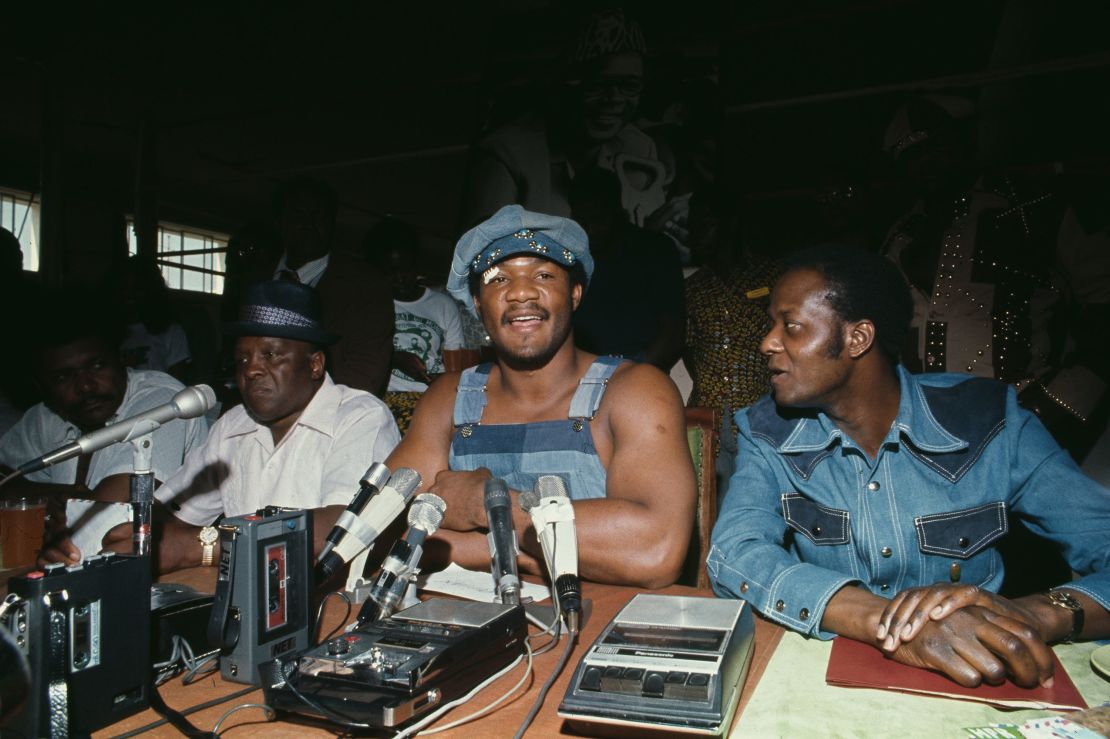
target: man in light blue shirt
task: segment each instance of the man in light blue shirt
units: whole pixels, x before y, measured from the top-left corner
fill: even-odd
[[[966,686],[1010,678],[1024,686],[1050,682],[1053,664],[1046,643],[1110,635],[1110,492],[1085,477],[1034,416],[1018,406],[1012,387],[992,380],[952,374],[911,375],[896,363],[912,311],[908,290],[893,264],[879,256],[839,247],[819,247],[797,255],[774,289],[770,308],[771,326],[761,345],[772,374],[772,393],[736,416],[740,434],[737,466],[714,531],[708,569],[719,595],[745,598],[770,619],[807,634],[827,638],[839,634],[881,646],[897,661],[941,671]],[[1004,573],[997,547],[1012,511],[1036,533],[1057,543],[1078,579],[1052,591],[1009,600],[996,595]]]

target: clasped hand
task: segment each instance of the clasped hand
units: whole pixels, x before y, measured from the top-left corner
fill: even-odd
[[[1013,601],[969,585],[938,584],[904,590],[891,599],[880,616],[876,637],[883,649],[900,662],[939,671],[964,686],[973,687],[984,681],[990,684],[999,684],[1007,678],[1024,687],[1051,686],[1054,664],[1052,652],[1046,643],[1033,614]]]
[[[469,531],[485,527],[487,523],[484,504],[484,485],[491,477],[490,471],[484,467],[471,471],[455,471],[445,470],[438,473],[433,484],[428,488],[428,492],[436,494],[444,500],[446,507],[441,527],[448,530],[459,531]]]

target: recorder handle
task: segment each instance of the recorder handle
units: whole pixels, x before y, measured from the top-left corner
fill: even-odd
[[[219,648],[223,652],[234,648],[238,641],[240,630],[240,619],[230,617],[235,562],[234,531],[221,531],[220,546],[220,558],[218,564],[218,572],[212,609],[207,631],[207,638],[211,646]]]

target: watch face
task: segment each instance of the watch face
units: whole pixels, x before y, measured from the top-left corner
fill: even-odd
[[[1049,597],[1052,602],[1070,610],[1078,610],[1082,607],[1077,600],[1069,594],[1059,591],[1050,591]]]
[[[201,529],[198,537],[202,544],[214,544],[218,539],[218,531],[213,527],[205,527]]]

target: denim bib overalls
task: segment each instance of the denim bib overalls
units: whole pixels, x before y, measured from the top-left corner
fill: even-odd
[[[567,419],[520,424],[484,425],[480,423],[486,400],[485,386],[493,365],[485,364],[465,370],[460,377],[453,415],[456,430],[449,451],[449,469],[454,470],[473,470],[483,466],[516,490],[532,490],[537,477],[546,474],[559,474],[567,482],[569,498],[575,500],[606,497],[606,471],[598,458],[589,423],[599,407],[609,379],[623,359],[609,356],[596,358],[581,380],[571,400]]]

